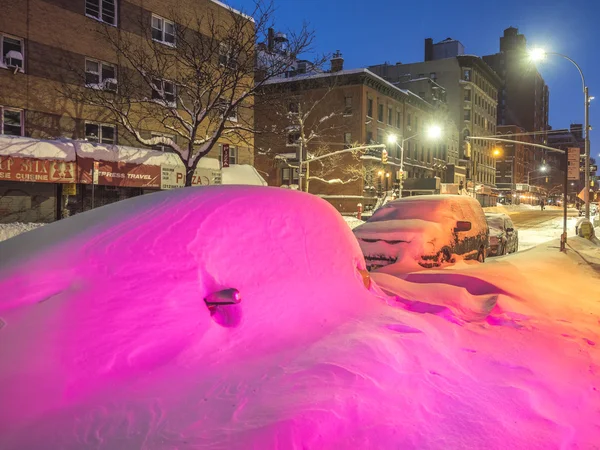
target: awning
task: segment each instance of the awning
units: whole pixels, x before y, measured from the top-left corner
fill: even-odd
[[[75,165],[76,153],[72,141],[66,141],[58,140],[50,141],[20,137],[6,136],[0,136],[0,180],[5,180],[26,182],[71,183],[76,182],[77,173]]]

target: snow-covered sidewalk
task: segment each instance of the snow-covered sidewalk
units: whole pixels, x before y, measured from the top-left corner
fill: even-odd
[[[37,228],[44,225],[43,223],[25,223],[15,222],[17,223],[0,224],[0,242],[26,232]]]

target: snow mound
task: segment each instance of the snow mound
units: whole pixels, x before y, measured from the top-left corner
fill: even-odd
[[[0,241],[4,241],[18,235],[35,229],[45,224],[41,223],[26,223],[16,222],[14,223],[4,224],[0,224]]]
[[[0,135],[0,156],[9,156],[25,158],[48,159],[54,160],[75,161],[75,148],[73,142],[68,140],[55,140],[51,141],[47,140],[32,139],[23,137],[3,135]]]
[[[600,440],[598,323],[600,316],[597,284],[590,282],[593,273],[563,253],[534,250],[490,263],[400,275],[374,273],[375,280],[395,297],[384,296],[376,284],[367,291],[357,270],[365,265],[357,243],[342,217],[325,200],[300,192],[268,187],[224,186],[180,189],[136,197],[72,217],[0,243],[0,449],[84,448],[107,449],[251,448],[412,449],[504,449],[593,448]],[[238,288],[243,301],[237,306],[219,306],[212,316],[202,298],[224,288]],[[563,283],[548,284],[548,279],[558,272]],[[577,286],[577,301],[572,301],[573,286]]]
[[[366,222],[364,221],[352,216],[343,216],[344,219],[350,228],[353,229],[360,225],[364,224]]]
[[[267,186],[267,183],[254,167],[250,165],[234,165],[222,168],[222,184],[227,185],[235,184],[244,185]]]

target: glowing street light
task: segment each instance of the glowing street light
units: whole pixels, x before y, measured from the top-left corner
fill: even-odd
[[[442,133],[442,128],[437,125],[433,125],[429,127],[428,126],[427,133],[428,138],[433,139],[437,139],[441,137]]]
[[[497,148],[496,147],[493,151],[493,156],[495,157],[499,157],[501,154],[501,150]]]
[[[532,61],[538,61],[542,60],[548,55],[555,55],[567,60],[573,64],[577,69],[581,78],[584,96],[584,101],[585,113],[584,117],[585,123],[585,169],[584,167],[585,183],[584,195],[585,203],[585,218],[589,220],[590,216],[590,197],[589,193],[590,179],[590,144],[589,133],[591,128],[589,124],[589,105],[592,98],[589,94],[589,90],[586,84],[583,72],[579,65],[572,59],[566,55],[554,52],[546,52],[545,50],[538,48],[533,48],[529,50],[529,56]],[[566,208],[565,206],[564,227],[566,229]],[[566,231],[563,234],[563,238],[566,243]],[[566,192],[564,194],[566,197]]]

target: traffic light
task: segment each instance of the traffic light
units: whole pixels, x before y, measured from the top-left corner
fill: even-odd
[[[388,154],[387,150],[383,149],[381,155],[381,160],[382,164],[387,164],[388,162]]]

